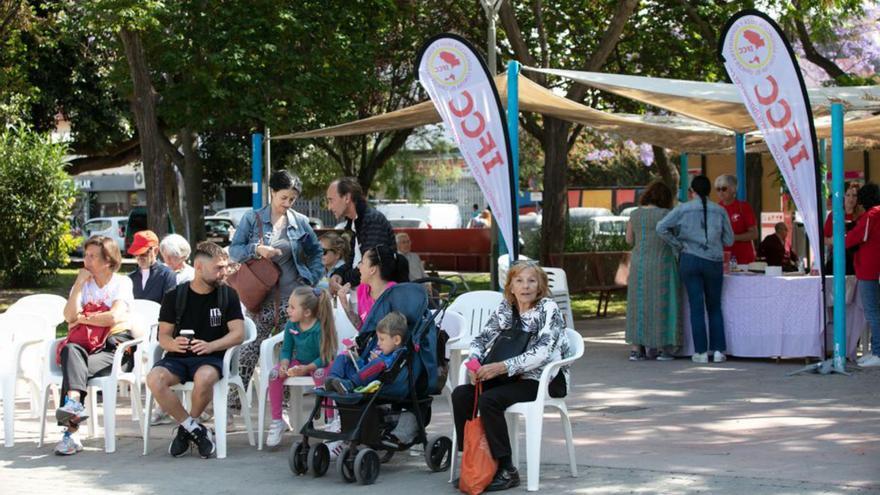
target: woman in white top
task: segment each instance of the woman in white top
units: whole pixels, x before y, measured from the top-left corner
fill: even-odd
[[[187,263],[191,253],[191,248],[189,242],[182,236],[178,234],[170,234],[163,238],[159,246],[162,259],[167,266],[176,274],[176,283],[179,284],[193,280],[194,276],[194,268]]]
[[[109,335],[101,348],[89,353],[86,348],[78,344],[65,343],[60,351],[60,363],[63,375],[61,391],[64,403],[56,412],[56,417],[60,425],[65,426],[66,430],[62,439],[55,448],[56,453],[62,455],[72,455],[82,450],[82,445],[74,436],[81,421],[87,417],[83,412],[88,379],[109,374],[117,345],[131,339],[129,320],[130,307],[133,300],[132,279],[117,273],[121,263],[121,256],[117,241],[105,236],[93,236],[86,241],[84,248],[84,268],[80,270],[72,288],[63,313],[69,328],[79,325],[87,325],[91,327],[109,327]]]

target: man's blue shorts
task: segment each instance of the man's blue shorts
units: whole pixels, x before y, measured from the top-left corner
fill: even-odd
[[[192,382],[197,369],[205,365],[209,365],[214,367],[222,378],[223,372],[223,357],[210,356],[174,357],[166,357],[155,363],[154,367],[162,367],[168,370],[179,378],[181,383]]]

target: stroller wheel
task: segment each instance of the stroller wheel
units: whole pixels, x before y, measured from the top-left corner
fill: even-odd
[[[384,464],[390,461],[393,457],[396,451],[392,450],[385,450],[380,460],[381,463]]]
[[[342,479],[348,483],[356,481],[354,470],[354,456],[350,447],[345,447],[339,454],[336,460],[336,469],[337,473]]]
[[[429,437],[425,451],[425,459],[428,467],[434,472],[446,471],[450,467],[452,445],[452,441],[446,436]]]
[[[326,473],[329,467],[330,459],[330,454],[328,446],[324,443],[318,443],[308,452],[308,468],[316,478],[321,477]]]
[[[302,475],[306,473],[308,469],[309,446],[300,441],[296,441],[291,447],[289,451],[288,459],[290,470],[297,475]]]
[[[357,480],[360,484],[365,485],[373,484],[378,477],[381,463],[378,455],[373,449],[365,448],[357,453],[354,464],[354,473]]]

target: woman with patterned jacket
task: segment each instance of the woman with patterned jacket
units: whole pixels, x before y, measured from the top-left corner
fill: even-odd
[[[537,397],[540,377],[546,365],[569,355],[569,344],[562,314],[554,301],[549,298],[549,283],[546,273],[534,262],[519,262],[511,267],[506,280],[503,301],[490,317],[483,331],[472,340],[468,369],[472,383],[482,382],[483,391],[477,404],[492,455],[499,462],[496,474],[486,491],[505,490],[519,485],[519,476],[511,458],[511,445],[503,412],[514,403],[534,401]],[[475,384],[460,385],[452,393],[453,410],[459,449],[464,445],[464,424],[471,416],[474,408]],[[522,354],[497,362],[488,362],[492,348],[504,330],[516,328],[531,334]],[[552,378],[548,389],[550,397],[564,397],[567,393],[568,367],[562,367]]]

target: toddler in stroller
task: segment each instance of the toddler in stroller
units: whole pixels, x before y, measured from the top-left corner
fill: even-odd
[[[428,308],[428,295],[422,283],[403,283],[388,289],[380,296],[363,325],[357,340],[361,358],[352,361],[352,355],[344,354],[337,357],[324,389],[316,389],[316,402],[313,410],[301,431],[303,439],[292,446],[289,455],[289,466],[295,474],[304,474],[309,471],[316,477],[325,475],[330,463],[330,450],[324,442],[310,444],[310,438],[331,441],[342,440],[346,445],[336,458],[336,470],[345,481],[371,485],[378,477],[380,464],[389,460],[395,452],[406,450],[418,443],[424,446],[426,462],[434,472],[448,469],[451,455],[451,440],[443,435],[428,439],[425,429],[430,419],[432,396],[439,393],[443,384],[438,382],[438,364],[446,352],[438,342],[438,329],[434,323],[436,315]],[[314,423],[326,407],[334,408],[341,419],[341,431],[333,432],[316,428]],[[415,418],[415,434],[403,442],[388,442],[401,419],[408,415]],[[389,328],[400,324],[405,319],[405,330],[400,332],[400,344],[395,346],[397,339]],[[456,285],[444,279],[425,279],[435,284],[451,286],[449,293],[454,295]],[[325,398],[333,399],[335,405],[327,406]],[[373,371],[362,375],[357,370],[365,371],[373,367]],[[444,312],[448,299],[439,311]],[[359,393],[354,389],[366,385]],[[377,451],[384,451],[381,459]]]

